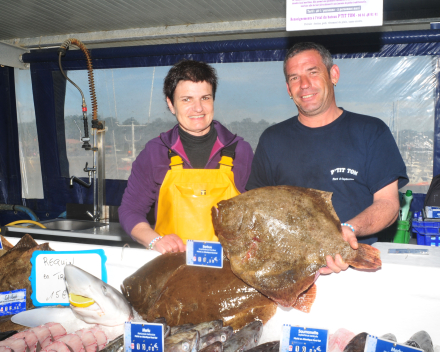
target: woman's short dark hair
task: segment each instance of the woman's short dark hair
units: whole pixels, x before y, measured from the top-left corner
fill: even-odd
[[[318,52],[321,56],[322,60],[328,71],[330,74],[330,71],[333,66],[333,59],[330,52],[326,49],[323,45],[311,42],[301,42],[296,44],[287,51],[284,61],[283,67],[286,83],[288,79],[286,69],[286,64],[289,59],[302,52],[310,50],[314,50]]]
[[[207,83],[211,84],[212,88],[213,99],[215,99],[215,95],[217,86],[217,76],[216,71],[213,67],[206,63],[198,61],[184,59],[173,66],[169,71],[164,80],[163,92],[166,98],[169,98],[172,104],[174,103],[174,92],[178,83],[183,80],[185,81],[200,82],[206,81]]]

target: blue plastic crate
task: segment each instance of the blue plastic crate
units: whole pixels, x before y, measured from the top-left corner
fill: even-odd
[[[417,235],[417,245],[436,246],[440,246],[440,222],[416,221],[412,221],[412,232]]]

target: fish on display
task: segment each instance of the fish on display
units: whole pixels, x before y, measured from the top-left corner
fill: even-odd
[[[186,323],[188,324],[184,324],[171,327],[171,335],[173,335],[178,332],[182,332],[188,330],[189,330],[195,325],[191,323]]]
[[[316,294],[315,280],[319,275],[318,269],[326,266],[326,255],[334,256],[339,253],[345,262],[357,268],[376,269],[381,266],[380,251],[368,245],[359,244],[359,250],[353,250],[347,242],[343,240],[341,224],[331,203],[331,193],[317,190],[290,186],[272,186],[254,189],[230,199],[218,202],[218,208],[212,207],[212,216],[215,231],[224,250],[231,263],[232,271],[244,281],[281,305],[287,307],[293,307],[306,312],[310,311]]]
[[[124,350],[124,335],[121,335],[106,345],[104,349],[101,351],[106,352],[123,352]]]
[[[430,336],[427,332],[422,330],[412,335],[404,344],[405,345],[422,349],[425,352],[434,352],[434,348],[432,340]]]
[[[369,333],[363,332],[362,332],[353,337],[345,347],[343,351],[344,352],[363,352],[365,348],[366,341],[368,334]]]
[[[77,267],[72,265],[67,265],[64,269],[64,277],[69,295],[70,308],[41,308],[22,312],[14,315],[11,319],[14,323],[30,327],[40,326],[49,322],[61,323],[66,329],[68,333],[83,329],[90,329],[93,331],[95,324],[99,324],[102,334],[98,331],[94,332],[102,347],[107,343],[107,339],[111,340],[122,334],[124,330],[124,323],[127,321],[143,321],[133,310],[131,306],[120,292],[96,277]],[[101,335],[105,333],[105,337]]]
[[[26,309],[30,309],[34,307],[31,297],[32,291],[32,287],[28,277],[31,275],[32,265],[30,260],[34,251],[38,250],[45,251],[52,251],[48,243],[38,245],[30,235],[26,234],[21,238],[19,242],[0,257],[0,292],[12,291],[19,289],[26,289]]]
[[[255,347],[248,350],[248,352],[279,352],[280,345],[280,341],[274,341],[270,342],[267,342],[263,344],[261,344]]]
[[[231,326],[227,326],[222,328],[218,330],[213,331],[200,337],[199,348],[199,350],[204,348],[216,342],[220,342],[223,343],[227,341],[233,334],[233,329]]]
[[[204,348],[198,350],[198,352],[222,352],[223,350],[223,346],[222,342],[218,341],[217,341],[213,343],[204,347]]]
[[[152,321],[152,323],[158,324],[162,324],[163,326],[163,337],[166,338],[171,334],[171,327],[166,323],[166,319],[162,317],[159,317]]]
[[[184,326],[177,330],[175,333],[183,332],[190,329],[194,330],[199,331],[200,336],[203,336],[211,332],[221,329],[223,326],[223,321],[221,320],[215,320],[213,321],[205,322],[190,326]]]
[[[0,249],[0,257],[6,253],[9,250],[13,248],[13,246],[6,238],[1,235],[0,236],[0,240],[2,244],[2,249]]]
[[[275,303],[237,277],[231,270],[229,261],[225,260],[222,269],[191,266],[185,265],[186,252],[166,254],[159,256],[147,263],[135,273],[124,280],[121,290],[134,309],[147,321],[151,321],[158,317],[164,317],[170,326],[186,324],[197,324],[214,320],[222,319],[224,325],[229,325],[236,330],[257,319],[267,322],[275,313],[277,307]],[[157,277],[165,274],[167,280]],[[172,328],[171,337],[176,330]]]
[[[260,321],[254,321],[241,329],[231,336],[223,345],[223,352],[241,352],[246,351],[257,346],[262,334],[263,330],[263,323]]]
[[[194,330],[188,330],[188,331],[177,333],[168,337],[164,341],[164,352],[196,352],[198,347],[200,335],[198,331]]]

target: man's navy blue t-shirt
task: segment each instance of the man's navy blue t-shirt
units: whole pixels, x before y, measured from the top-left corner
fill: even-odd
[[[315,128],[309,128],[300,123],[297,116],[270,127],[264,131],[260,138],[253,161],[251,174],[246,187],[249,190],[264,186],[287,185],[304,187],[333,192],[332,203],[341,222],[345,222],[353,218],[373,203],[373,194],[397,179],[399,189],[408,183],[406,168],[392,134],[384,122],[374,117],[343,111],[342,115],[326,126]],[[374,237],[359,241],[370,243],[376,241],[378,237]]]

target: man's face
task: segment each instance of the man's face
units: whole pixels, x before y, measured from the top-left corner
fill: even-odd
[[[325,66],[319,53],[314,50],[307,50],[296,55],[288,60],[286,64],[287,82],[287,90],[289,94],[293,99],[298,109],[299,113],[308,117],[316,116],[326,112],[333,103],[336,107],[333,84],[336,84],[339,78],[339,69],[335,64],[331,69],[329,74]]]
[[[168,97],[167,100],[168,106],[170,110],[176,117],[181,128],[188,133],[195,136],[202,136],[209,132],[211,123],[214,115],[214,103],[212,91],[212,85],[205,81],[201,82],[181,81],[177,85],[174,94],[174,103],[173,105]]]

